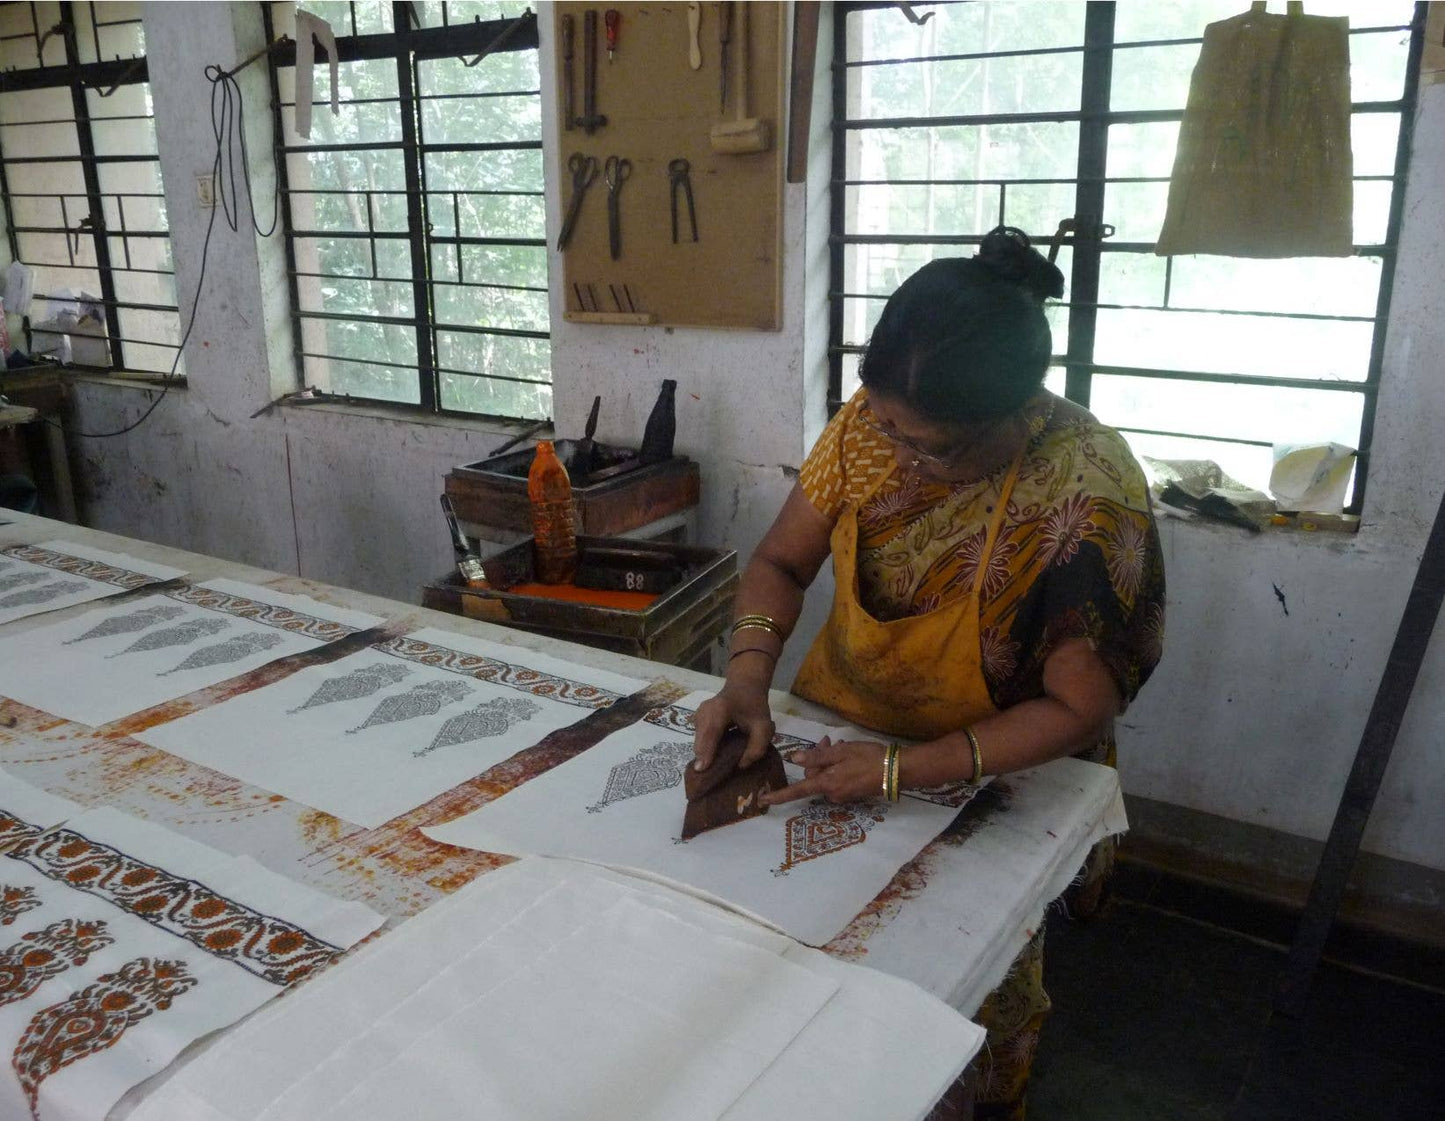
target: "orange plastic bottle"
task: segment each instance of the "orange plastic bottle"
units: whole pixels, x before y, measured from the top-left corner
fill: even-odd
[[[536,453],[528,474],[528,493],[531,509],[535,550],[535,564],[537,581],[547,584],[571,583],[576,573],[577,557],[571,485],[565,465],[558,459],[552,441],[542,440],[536,444]]]

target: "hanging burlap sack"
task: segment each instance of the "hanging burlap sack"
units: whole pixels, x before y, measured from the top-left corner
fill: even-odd
[[[1243,257],[1347,256],[1352,254],[1352,166],[1351,162],[1348,18],[1304,15],[1301,3],[1290,2],[1285,16],[1266,12],[1264,3],[1253,3],[1251,11],[1207,26],[1183,118],[1169,193],[1166,218],[1155,250],[1158,255],[1203,253]]]

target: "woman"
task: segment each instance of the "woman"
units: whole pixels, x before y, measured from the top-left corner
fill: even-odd
[[[817,796],[840,802],[879,797],[888,789],[933,788],[1003,774],[1071,754],[1113,764],[1112,722],[1157,664],[1162,644],[1164,580],[1145,479],[1122,438],[1083,409],[1042,389],[1052,346],[1042,301],[1063,294],[1063,276],[1015,229],[1000,227],[986,236],[976,257],[935,260],[910,277],[887,302],[860,367],[862,387],[832,420],[803,466],[798,484],[745,569],[724,688],[696,713],[695,766],[707,768],[723,731],[736,724],[750,737],[745,763],[762,755],[774,732],[767,697],[777,659],[799,615],[805,591],[831,553],[837,589],[829,618],[807,654],[792,690],[881,735],[878,740],[823,743],[797,758],[806,777],[769,796],[770,804]],[[1041,990],[1041,932],[979,1015],[991,1034],[979,1090],[978,1116],[1023,1117],[1023,1088],[1048,999]],[[1093,872],[1105,871],[1112,849],[1090,860]],[[894,737],[917,741],[901,750],[884,742]]]

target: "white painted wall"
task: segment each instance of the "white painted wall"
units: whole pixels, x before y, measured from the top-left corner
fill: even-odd
[[[1445,86],[1424,90],[1380,404],[1366,524],[1356,539],[1274,532],[1251,538],[1229,529],[1166,522],[1163,529],[1171,590],[1166,660],[1120,729],[1124,785],[1134,793],[1313,838],[1326,833],[1445,479],[1445,397],[1438,387],[1445,329],[1434,309],[1445,293],[1445,216],[1437,203],[1445,184]],[[91,524],[412,601],[425,580],[446,570],[450,555],[435,503],[446,471],[499,442],[488,426],[458,422],[421,423],[327,408],[277,410],[253,420],[251,413],[292,382],[280,245],[217,229],[201,314],[186,357],[190,380],[133,436],[78,444]],[[605,395],[599,437],[635,440],[663,377],[678,379],[678,446],[703,466],[702,536],[748,553],[765,530],[824,416],[827,128],[817,113],[811,182],[785,190],[784,328],[776,333],[583,327],[562,321],[560,292],[553,299],[557,421],[562,433],[578,433],[594,393]],[[211,146],[204,64],[230,64],[261,43],[253,4],[154,4],[144,11],[180,288],[193,293],[206,214],[193,201],[193,177],[207,168]],[[1422,675],[1366,840],[1373,852],[1445,869],[1445,654],[1435,649]],[[113,427],[145,406],[147,391],[119,385],[84,385],[78,393],[78,419],[87,428]],[[243,78],[255,131],[269,134],[264,73],[255,66]],[[804,628],[822,617],[830,587],[813,592]],[[550,36],[550,11],[543,4],[542,35]],[[553,88],[545,49],[543,90]]]

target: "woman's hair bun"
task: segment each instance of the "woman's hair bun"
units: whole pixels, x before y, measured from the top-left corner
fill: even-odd
[[[1040,301],[1050,297],[1061,297],[1064,291],[1064,276],[1058,268],[1031,246],[1030,239],[1021,229],[1008,226],[998,226],[985,235],[975,259],[998,278],[1022,287]]]

